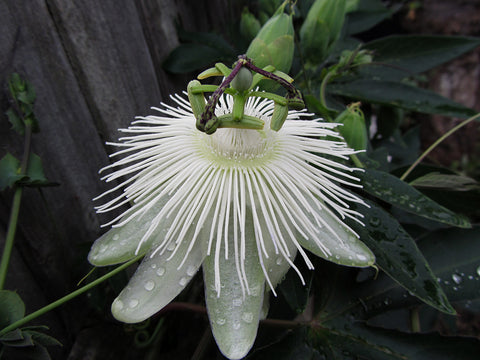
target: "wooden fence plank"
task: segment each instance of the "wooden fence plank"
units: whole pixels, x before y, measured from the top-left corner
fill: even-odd
[[[12,72],[18,72],[32,83],[37,93],[35,112],[39,120],[41,132],[33,137],[33,150],[42,158],[46,175],[52,181],[59,183],[57,187],[44,188],[41,193],[34,189],[27,189],[24,193],[11,270],[6,288],[17,290],[27,304],[28,313],[76,289],[76,283],[90,268],[86,258],[90,245],[104,230],[100,229],[100,223],[108,218],[100,219],[94,211],[91,199],[108,188],[98,178],[97,170],[109,163],[107,155],[111,150],[104,146],[104,140],[115,140],[118,136],[117,128],[127,126],[134,116],[150,113],[149,107],[168,100],[168,94],[184,90],[187,77],[171,77],[160,68],[162,60],[178,42],[175,25],[178,19],[189,30],[207,30],[218,25],[220,29],[227,22],[228,2],[203,0],[194,3],[186,0],[107,0],[103,1],[25,0],[0,1],[0,32],[2,36],[0,43],[0,158],[8,151],[21,155],[23,139],[12,131],[4,114],[9,104],[6,87],[6,80]],[[53,351],[53,359],[66,359],[74,343],[71,359],[82,359],[89,354],[98,354],[91,359],[104,359],[110,344],[94,343],[91,348],[85,347],[85,323],[95,317],[86,314],[92,311],[85,296],[52,313],[48,318],[39,319],[40,323],[46,321],[51,328],[49,334],[59,337],[65,347]],[[9,190],[0,194],[0,234],[5,234],[13,191]],[[128,345],[120,340],[117,355]],[[137,358],[134,351],[129,351],[131,358]],[[117,331],[122,333],[121,324],[117,324]],[[79,333],[84,334],[77,342],[76,338]],[[4,239],[2,235],[0,243],[2,249]],[[106,308],[102,316],[109,316]]]

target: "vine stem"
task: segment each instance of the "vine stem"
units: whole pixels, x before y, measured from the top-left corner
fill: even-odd
[[[15,190],[9,222],[7,234],[0,264],[0,290],[4,289],[9,264],[13,247],[14,241],[18,220],[23,189],[20,185]],[[20,175],[26,175],[27,171],[30,152],[32,132],[32,121],[25,121],[25,139],[22,160],[20,170]]]
[[[322,105],[326,108],[327,108],[325,93],[326,91],[326,87],[330,79],[334,74],[334,73],[335,72],[331,71],[327,73],[322,82],[320,88],[320,101]]]
[[[420,157],[408,168],[400,178],[400,180],[405,180],[407,177],[422,160],[433,150],[443,141],[458,130],[476,119],[480,117],[480,113],[479,113],[465,120],[447,132],[433,143],[430,147],[428,147]]]
[[[15,191],[13,199],[12,209],[11,211],[6,239],[0,264],[0,291],[4,288],[9,262],[11,255],[13,247],[17,224],[21,201],[22,193],[22,187],[18,187]]]
[[[131,260],[119,266],[113,270],[99,278],[84,286],[55,301],[36,311],[28,315],[6,327],[0,331],[0,336],[18,328],[23,325],[40,316],[71,300],[87,291],[125,269],[142,258],[145,255],[139,255]]]
[[[157,315],[162,315],[168,313],[172,311],[190,311],[206,315],[207,311],[206,307],[199,305],[186,302],[172,302],[164,307]],[[281,328],[291,329],[303,326],[318,326],[317,322],[313,321],[297,321],[293,320],[271,319],[267,318],[267,319],[260,320],[260,324],[274,327]]]

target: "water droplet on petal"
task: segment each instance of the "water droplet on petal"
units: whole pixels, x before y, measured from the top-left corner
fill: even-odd
[[[253,314],[250,312],[246,312],[242,314],[242,320],[246,322],[247,323],[251,323],[253,320]]]
[[[462,280],[461,276],[455,273],[453,275],[452,273],[452,277],[453,281],[457,284],[459,284],[463,281]]]
[[[216,320],[216,323],[219,325],[224,325],[226,321],[224,318],[220,318]]]
[[[167,250],[169,251],[173,251],[175,248],[175,244],[176,243],[172,242],[167,246]]]
[[[188,282],[188,278],[186,277],[182,277],[179,282],[180,287],[181,286],[185,286]]]
[[[99,251],[98,249],[99,253],[103,253],[107,250],[108,246],[104,244],[102,244],[99,249]]]
[[[131,308],[136,308],[134,307],[138,306],[139,302],[137,299],[133,299],[129,301],[128,306]]]
[[[276,263],[277,265],[281,265],[283,262],[283,258],[280,257],[276,259]]]
[[[194,266],[189,266],[187,269],[187,274],[188,276],[192,276],[195,275],[195,274],[197,270]]]
[[[112,239],[115,241],[119,239],[119,235],[117,234],[115,234]]]
[[[159,267],[156,272],[157,275],[159,276],[163,276],[165,272],[165,268],[161,267]]]
[[[368,260],[366,259],[368,258],[364,255],[360,254],[356,254],[357,259],[361,260],[362,261]]]
[[[158,266],[154,263],[152,263],[151,266],[152,269],[154,269]]]
[[[241,326],[240,322],[236,321],[233,323],[233,328],[234,330],[238,330]]]
[[[144,288],[148,291],[150,291],[154,289],[155,285],[155,283],[154,282],[150,280],[145,283]]]

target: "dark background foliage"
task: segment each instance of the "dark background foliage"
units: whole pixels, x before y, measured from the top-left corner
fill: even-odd
[[[118,138],[117,129],[128,125],[135,115],[148,114],[150,106],[169,101],[168,94],[183,91],[192,74],[172,74],[165,71],[162,63],[178,44],[191,42],[192,33],[211,32],[204,40],[216,45],[196,48],[208,67],[212,61],[230,61],[249,44],[238,35],[240,15],[245,5],[256,15],[262,1],[187,1],[159,0],[118,1],[8,0],[0,3],[1,24],[0,61],[0,137],[1,157],[8,151],[20,156],[23,139],[11,131],[5,112],[10,105],[6,83],[11,73],[18,72],[32,83],[37,93],[35,112],[41,131],[34,136],[33,149],[42,159],[46,177],[59,186],[27,189],[24,194],[15,246],[5,289],[16,290],[25,303],[27,314],[74,290],[78,282],[91,268],[85,258],[91,244],[102,232],[100,224],[107,219],[95,215],[91,199],[107,188],[98,180],[97,170],[109,163],[109,148],[103,143]],[[285,332],[275,322],[262,325],[252,358],[303,359],[391,359],[390,349],[407,354],[413,359],[471,359],[479,344],[470,338],[454,338],[443,347],[438,334],[480,336],[478,280],[477,270],[479,250],[470,244],[480,236],[476,230],[455,231],[438,229],[418,242],[458,313],[456,317],[442,314],[418,303],[412,296],[382,273],[374,282],[372,272],[346,269],[319,261],[309,287],[301,288],[292,276],[283,281],[281,295],[273,303],[270,317],[292,320],[305,309],[304,317],[308,319],[309,311],[324,309],[325,314],[344,313],[351,317],[367,319],[369,325],[382,327],[367,328],[341,318],[311,331],[301,328]],[[35,321],[50,327],[49,333],[64,345],[48,348],[53,359],[198,359],[221,358],[212,339],[205,313],[173,309],[139,326],[124,326],[110,316],[109,305],[126,281],[128,274],[123,274]],[[426,1],[398,3],[398,11],[377,16],[378,24],[358,36],[364,41],[391,35],[412,33],[480,36],[480,5],[478,1]],[[421,85],[476,110],[480,111],[480,53],[478,49],[428,73]],[[478,124],[471,124],[438,148],[428,159],[432,164],[452,167],[478,179]],[[416,142],[403,153],[414,157],[460,120],[451,117],[410,114],[403,118],[400,129],[407,134],[417,131],[422,137],[411,136]],[[0,194],[0,246],[4,241],[13,192],[7,190]],[[202,282],[199,275],[178,300],[201,304],[203,295]],[[469,262],[451,267],[451,255],[457,250],[448,246],[463,247],[472,254]],[[404,318],[411,318],[411,312],[421,320],[421,328],[436,333],[413,336]],[[416,237],[419,221],[398,210],[397,218],[414,225],[407,229]],[[462,277],[460,286],[471,287],[469,296],[459,297],[454,274]],[[473,208],[472,214],[478,217],[478,199],[467,197]],[[440,201],[444,193],[431,189],[429,195]],[[173,64],[188,70],[192,60],[185,56],[185,63]],[[352,303],[352,299],[360,299],[362,304]],[[437,226],[423,223],[425,229]],[[339,351],[342,346],[352,353]]]

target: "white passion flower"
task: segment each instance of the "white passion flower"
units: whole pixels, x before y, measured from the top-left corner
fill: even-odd
[[[157,116],[138,117],[128,129],[120,129],[128,135],[112,145],[121,149],[111,156],[122,158],[103,169],[112,171],[102,179],[108,182],[120,179],[121,183],[99,197],[103,197],[123,188],[121,194],[96,209],[98,213],[108,212],[126,204],[132,206],[108,224],[113,227],[94,243],[88,260],[98,267],[127,261],[138,255],[146,254],[128,284],[112,304],[112,313],[116,319],[128,323],[143,321],[160,310],[177,296],[202,266],[205,286],[205,299],[212,331],[222,354],[231,359],[243,358],[253,345],[262,311],[265,294],[272,292],[291,266],[303,283],[303,278],[293,262],[298,251],[310,269],[314,269],[305,250],[335,263],[350,266],[365,267],[374,264],[374,255],[343,221],[347,218],[360,222],[361,215],[348,207],[351,202],[364,203],[343,186],[361,187],[352,169],[343,163],[353,152],[334,129],[338,124],[324,123],[300,111],[290,111],[284,125],[278,132],[271,130],[269,124],[274,106],[273,101],[250,97],[245,106],[245,114],[265,120],[264,130],[221,128],[211,135],[198,131],[195,125],[196,121],[188,101],[177,95],[172,97],[178,108],[163,104]],[[216,107],[216,116],[232,112],[233,101],[231,95],[223,95]]]

